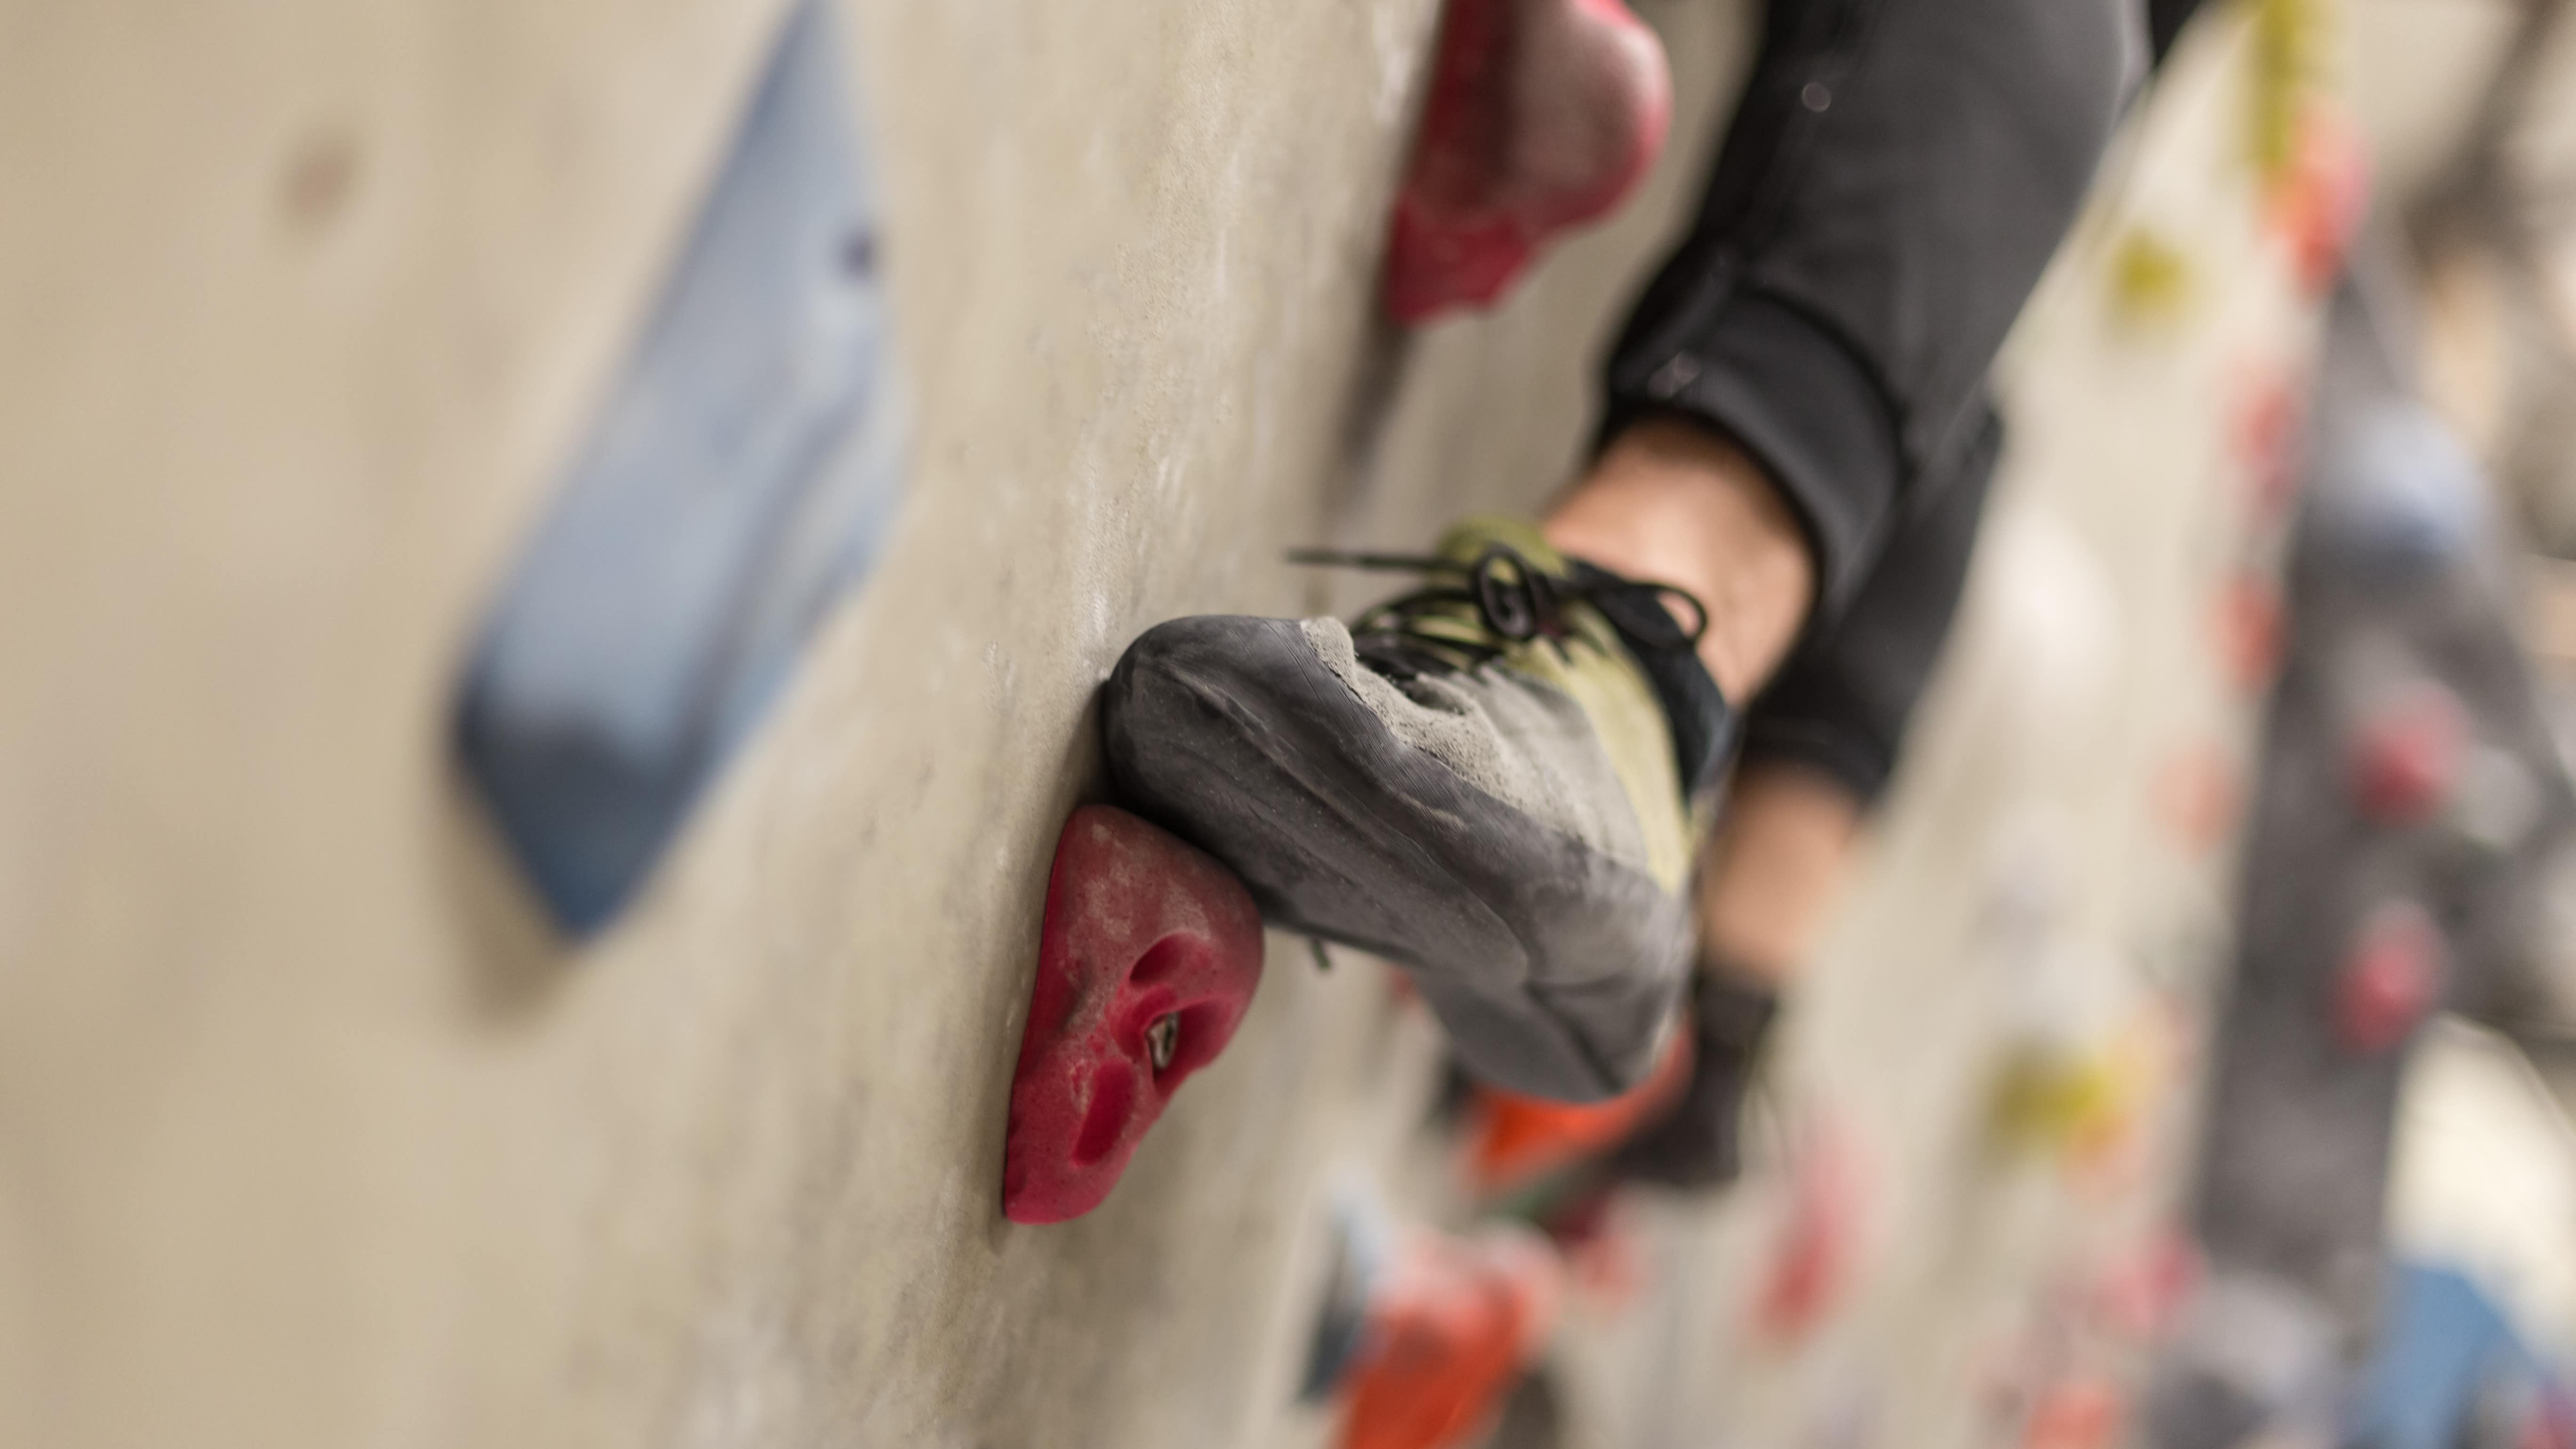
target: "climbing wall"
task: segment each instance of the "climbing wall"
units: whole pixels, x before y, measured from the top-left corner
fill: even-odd
[[[1675,144],[1620,218],[1559,251],[1496,313],[1402,333],[1377,320],[1375,273],[1435,16],[1428,0],[1289,6],[850,0],[812,44],[868,174],[871,230],[817,307],[885,307],[886,432],[830,414],[851,315],[783,350],[817,456],[893,437],[892,478],[792,610],[788,665],[729,675],[677,773],[690,783],[628,894],[567,913],[458,722],[548,549],[620,453],[619,417],[679,318],[793,14],[785,4],[93,0],[0,18],[0,900],[0,1444],[1179,1447],[1329,1443],[1331,1408],[1293,1404],[1330,1256],[1332,1205],[1356,1193],[1401,1223],[1458,1218],[1436,1034],[1375,962],[1279,938],[1240,1036],[1175,1102],[1103,1208],[1069,1225],[1019,1227],[998,1212],[1007,1100],[1056,826],[1097,785],[1089,694],[1137,628],[1181,611],[1353,607],[1359,586],[1286,568],[1288,542],[1415,544],[1463,508],[1537,506],[1578,456],[1603,334],[1701,168],[1750,35],[1738,0],[1643,5],[1675,59]],[[1573,1443],[1984,1443],[2108,1422],[2134,1334],[2159,1303],[2172,1124],[2224,897],[2224,848],[2260,666],[2284,421],[2306,343],[2296,214],[2313,14],[2266,0],[2198,38],[2150,103],[2007,363],[2016,434],[1963,635],[1783,1064],[1778,1148],[1757,1182],[1720,1210],[1654,1201],[1579,1288],[1550,1362]]]
[[[1325,1183],[1353,1151],[1398,1155],[1437,1071],[1428,1036],[1365,961],[1322,976],[1286,941],[1237,1045],[1177,1103],[1101,1212],[1057,1229],[1013,1228],[997,1211],[1008,1090],[1055,828],[1095,779],[1088,696],[1141,625],[1188,609],[1297,609],[1310,583],[1278,556],[1366,507],[1528,500],[1560,473],[1580,424],[1581,341],[1651,238],[1641,222],[1562,261],[1580,291],[1535,293],[1517,321],[1396,369],[1373,307],[1383,229],[1434,16],[1426,0],[1308,6],[849,3],[827,58],[884,217],[867,269],[881,273],[906,409],[903,497],[871,555],[613,917],[564,935],[453,728],[497,619],[599,458],[664,326],[791,15],[783,3],[100,3],[0,20],[0,481],[0,1334],[0,1443],[1196,1446],[1256,1440],[1282,1420],[1300,1368]],[[1740,7],[1681,15],[1702,117]],[[1436,441],[1473,432],[1540,407],[1528,445],[1447,458]],[[1388,387],[1430,392],[1398,425],[1378,416]]]
[[[2173,1227],[2201,1041],[2230,916],[2232,830],[2247,775],[2253,715],[2275,651],[2277,573],[2320,286],[2359,193],[2329,95],[2331,17],[2314,5],[2240,5],[2191,35],[2133,117],[2086,216],[2032,303],[1999,371],[2011,435],[1959,629],[1853,893],[1796,1014],[1779,1073],[1775,1166],[1715,1215],[1668,1203],[1638,1214],[1655,1295],[1614,1315],[1581,1361],[1617,1444],[2082,1445],[2121,1443],[2143,1355],[2190,1283],[2190,1252]]]

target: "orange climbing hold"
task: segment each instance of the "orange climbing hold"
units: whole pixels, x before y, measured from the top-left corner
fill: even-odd
[[[1410,1241],[1369,1312],[1362,1351],[1346,1390],[1341,1449],[1447,1449],[1473,1442],[1552,1329],[1562,1289],[1562,1267],[1549,1245],[1525,1231],[1497,1230],[1469,1240],[1424,1233]]]
[[[1630,1091],[1597,1103],[1565,1103],[1478,1085],[1470,1112],[1465,1170],[1476,1191],[1489,1196],[1507,1192],[1614,1147],[1677,1098],[1689,1078],[1693,1054],[1689,1032],[1675,1031],[1654,1072]]]

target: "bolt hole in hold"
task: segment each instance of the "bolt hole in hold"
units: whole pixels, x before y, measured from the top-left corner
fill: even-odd
[[[1005,1216],[1022,1223],[1054,1223],[1085,1214],[1106,1198],[1146,1133],[1182,1082],[1221,1053],[1250,1003],[1263,963],[1259,912],[1241,883],[1210,857],[1136,816],[1097,804],[1076,810],[1060,835],[1049,883],[1037,965],[1011,1099],[1002,1195]]]
[[[1130,988],[1140,988],[1161,983],[1180,973],[1190,965],[1192,939],[1186,936],[1175,934],[1156,941],[1139,958],[1127,977]]]

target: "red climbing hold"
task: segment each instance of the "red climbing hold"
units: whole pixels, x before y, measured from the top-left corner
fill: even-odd
[[[2268,686],[2278,669],[2284,637],[2283,607],[2279,589],[2268,578],[2248,570],[2228,580],[2218,596],[2216,621],[2221,659],[2236,687],[2251,694]]]
[[[2371,1053],[2383,1052],[2402,1042],[2433,1006],[2446,971],[2445,949],[2436,926],[2423,908],[2410,900],[2384,902],[2370,913],[2348,949],[2337,982],[2334,1023],[2338,1038],[2353,1050]]]
[[[2291,167],[2273,196],[2269,221],[2288,246],[2294,277],[2308,297],[2322,297],[2341,273],[2343,260],[2369,204],[2368,157],[2356,125],[2338,111],[2317,105],[2300,118]]]
[[[2352,787],[2358,808],[2368,819],[2385,824],[2413,824],[2429,818],[2449,797],[2458,777],[2468,731],[2463,710],[2447,689],[2424,682],[2378,708],[2356,729],[2351,750]]]
[[[1385,277],[1385,305],[1392,318],[1410,326],[1456,306],[1491,306],[1556,234],[1606,215],[1624,199],[1651,166],[1669,127],[1672,87],[1661,41],[1617,0],[1448,0],[1431,89],[1404,182],[1395,202]]]
[[[1050,878],[1036,975],[1012,1092],[1004,1168],[1003,1209],[1017,1223],[1052,1223],[1080,1216],[1104,1201],[1140,1141],[1183,1080],[1221,1052],[1251,1001],[1263,967],[1261,922],[1245,887],[1210,857],[1130,813],[1097,804],[1076,810],[1060,835]]]
[[[1854,1143],[1833,1118],[1821,1119],[1792,1162],[1792,1187],[1787,1216],[1754,1307],[1757,1328],[1765,1339],[1776,1345],[1795,1345],[1810,1333],[1839,1298],[1856,1265],[1863,1206],[1860,1167]]]
[[[2307,377],[2294,368],[2266,359],[2253,359],[2240,364],[2231,391],[2239,399],[2232,427],[2233,453],[2249,484],[2252,522],[2267,528],[2283,520],[2296,500],[2305,467]]]
[[[1425,1233],[1410,1241],[1369,1312],[1364,1348],[1347,1385],[1341,1449],[1445,1449],[1471,1442],[1551,1331],[1562,1290],[1562,1266],[1546,1242],[1524,1232],[1496,1229],[1469,1240]]]

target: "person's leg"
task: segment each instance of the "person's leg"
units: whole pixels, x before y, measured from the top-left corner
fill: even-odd
[[[1743,1109],[1785,989],[1810,951],[1846,876],[1862,806],[1841,783],[1800,764],[1754,761],[1739,769],[1726,814],[1704,866],[1699,887],[1699,962],[1690,990],[1691,1065],[1688,1080],[1671,1105],[1646,1122],[1612,1154],[1611,1168],[1623,1177],[1690,1189],[1723,1186],[1740,1174]]]
[[[1883,790],[1959,603],[2000,443],[2000,428],[1990,413],[1954,478],[1945,479],[1898,521],[1889,545],[1845,610],[1811,630],[1783,665],[1782,603],[1806,576],[1783,508],[1741,451],[1677,421],[1654,419],[1625,433],[1594,478],[1545,524],[1550,538],[1565,550],[1671,576],[1718,568],[1747,583],[1744,595],[1707,601],[1710,623],[1700,654],[1723,685],[1741,671],[1769,681],[1747,712],[1740,766],[1701,873],[1698,920],[1704,960],[1722,961],[1753,983],[1777,989],[1797,970],[1826,914],[1860,817]],[[1667,457],[1708,459],[1697,477],[1613,461],[1644,439]],[[1650,529],[1644,525],[1685,513],[1699,527]]]
[[[1726,814],[1713,839],[1697,892],[1702,970],[1724,976],[1747,989],[1777,994],[1791,982],[1814,948],[1844,880],[1864,807],[1843,782],[1803,764],[1780,760],[1750,760],[1740,767],[1730,792]]]
[[[1679,1186],[1719,1185],[1737,1175],[1740,1108],[1776,1012],[1839,893],[1859,819],[1883,786],[1956,607],[2000,436],[1995,419],[1972,389],[1953,440],[1927,450],[1956,460],[1898,519],[1893,537],[1874,554],[1866,545],[1908,477],[1922,472],[1924,418],[1944,416],[1949,392],[1931,388],[1881,418],[1861,399],[1888,373],[1851,348],[1871,314],[1817,309],[1813,279],[1840,267],[1883,278],[1906,275],[1883,256],[1909,228],[1871,229],[1866,215],[1897,216],[1904,193],[1828,186],[1800,198],[1776,170],[1803,112],[1853,116],[1831,78],[1838,40],[1855,35],[1856,7],[1773,5],[1766,49],[1692,235],[1641,300],[1614,357],[1602,455],[1549,521],[1550,535],[1572,552],[1709,588],[1732,578],[1736,593],[1718,592],[1701,656],[1739,698],[1743,671],[1767,679],[1816,591],[1829,607],[1752,709],[1733,795],[1701,871],[1693,1079],[1677,1106],[1625,1145],[1617,1164],[1632,1176]],[[2020,148],[1990,177],[2024,264],[1963,270],[1970,287],[1938,301],[1972,323],[1919,335],[1978,356],[1973,343],[2015,312],[2031,279],[2029,237],[2054,235],[2050,208],[2072,206],[2070,155]],[[2150,0],[2150,59],[2161,62],[2198,0]],[[1815,565],[1803,573],[1780,563],[1783,519],[1801,524]],[[1893,481],[1882,450],[1865,445],[1876,426],[1898,441]],[[1844,238],[1844,254],[1800,257],[1822,235]],[[1959,385],[1957,360],[1910,374]],[[1956,167],[1958,135],[1921,142]],[[1979,196],[1975,177],[1921,195]],[[1765,251],[1762,241],[1782,225],[1798,233],[1787,246]],[[1797,216],[1800,208],[1846,212],[1837,226]],[[2005,27],[2022,42],[2050,46],[2038,29]],[[1986,100],[1999,115],[2015,104],[2008,87]],[[1792,279],[1780,298],[1763,292],[1773,275]],[[2087,24],[2084,7],[2063,7],[2063,23]],[[1770,334],[1809,334],[1806,343],[1781,346]],[[1762,460],[1723,438],[1752,439]],[[1877,362],[1920,354],[1879,348]]]
[[[1590,493],[1622,486],[1631,431],[1674,418],[1729,440],[1778,494],[1813,555],[1816,606],[1828,618],[1848,603],[1882,551],[1906,500],[1956,473],[1989,424],[1983,381],[1994,354],[2076,211],[2146,53],[2133,0],[1770,0],[1761,50],[1691,230],[1642,294],[1607,361],[1602,454],[1557,509],[1560,517],[1593,512]],[[1681,487],[1666,488],[1661,502],[1631,507],[1630,536],[1645,538],[1695,526]],[[1774,605],[1749,611],[1763,634],[1741,652],[1777,656],[1804,613]],[[1710,571],[1658,576],[1697,592],[1726,592],[1735,585]],[[1718,459],[1698,470],[1712,488],[1729,486],[1731,469]]]
[[[1693,954],[1685,800],[1713,778],[1735,742],[1737,709],[1797,637],[1819,638],[1866,578],[1897,518],[1930,502],[1918,478],[1951,476],[1988,422],[1977,388],[1995,347],[2073,212],[2118,109],[2135,27],[2124,0],[1781,0],[1699,226],[1642,305],[1611,368],[1609,447],[1554,515],[1571,555],[1526,525],[1462,526],[1421,567],[1428,584],[1357,622],[1198,618],[1160,624],[1133,644],[1103,693],[1105,754],[1123,803],[1208,850],[1241,875],[1272,922],[1403,962],[1473,1073],[1518,1091],[1583,1100],[1625,1090],[1650,1069]]]
[[[1958,606],[1991,475],[1998,432],[1989,426],[1961,469],[1901,520],[1887,550],[1844,613],[1812,630],[1749,711],[1743,752],[1724,815],[1702,863],[1698,892],[1698,966],[1692,986],[1694,1049],[1691,1081],[1671,1110],[1641,1130],[1617,1155],[1616,1168],[1634,1178],[1675,1186],[1712,1188],[1732,1180],[1740,1169],[1740,1119],[1772,1022],[1840,894],[1861,817],[1882,790]]]
[[[1708,615],[1698,655],[1726,699],[1747,699],[1776,669],[1814,600],[1815,565],[1797,520],[1762,467],[1725,436],[1681,419],[1656,418],[1627,429],[1602,455],[1583,485],[1569,494],[1543,523],[1544,534],[1554,547],[1633,577],[1675,581],[1690,589]]]

